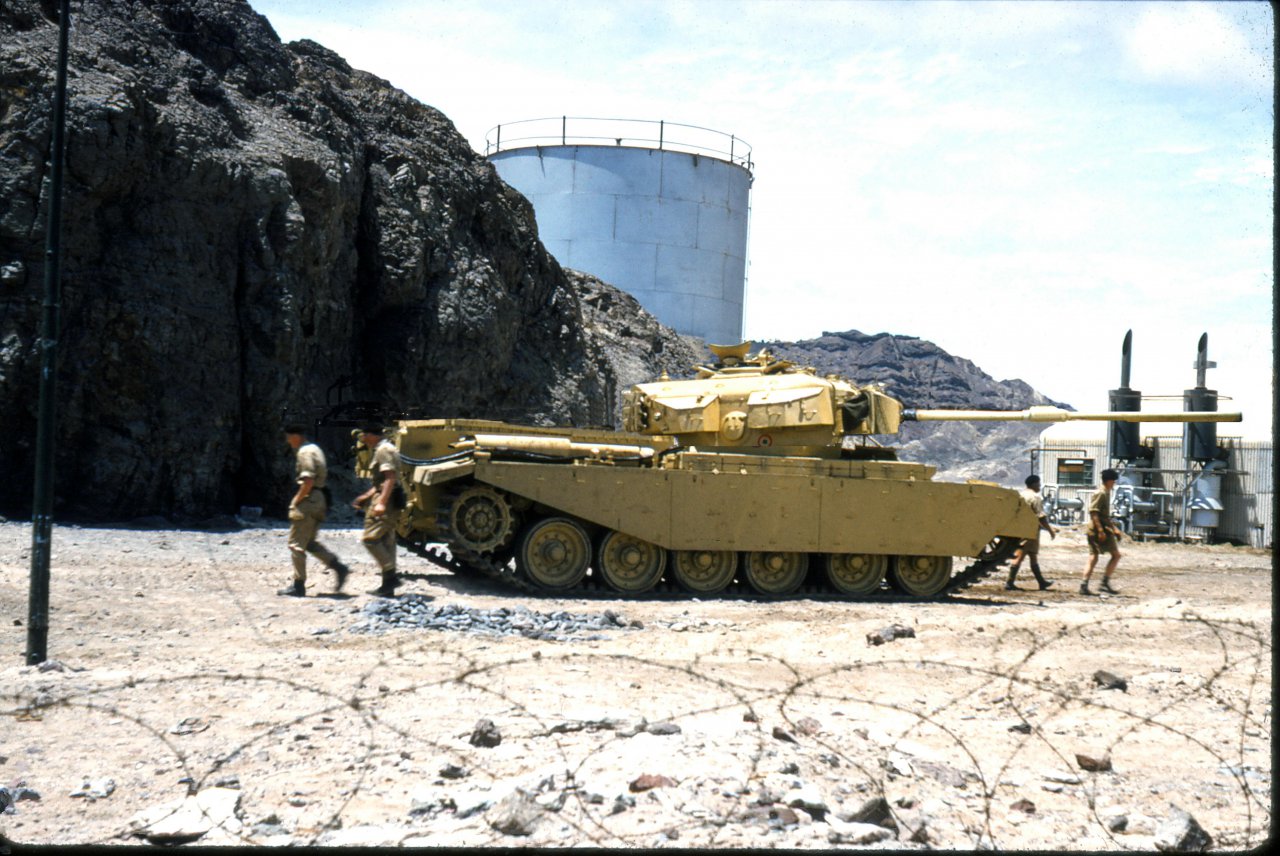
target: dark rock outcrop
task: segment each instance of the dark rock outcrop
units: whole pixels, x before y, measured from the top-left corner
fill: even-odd
[[[968,360],[952,355],[926,339],[884,333],[869,335],[854,330],[843,332],[825,332],[817,339],[794,342],[761,342],[776,356],[816,368],[819,373],[835,373],[857,384],[885,383],[887,392],[913,408],[1016,410],[1043,404],[1066,406],[1045,397],[1021,380],[996,381]],[[1028,449],[1035,446],[1045,425],[1033,423],[955,423],[906,423],[897,437],[879,439],[898,448],[899,458],[938,465],[940,478],[958,480],[972,477],[1020,487],[1031,465]]]
[[[609,422],[615,387],[609,365],[584,329],[580,303],[561,270],[538,241],[531,209],[460,136],[446,117],[310,41],[282,45],[267,21],[241,0],[138,0],[74,5],[71,42],[64,207],[56,508],[65,515],[90,519],[149,514],[205,516],[247,504],[273,506],[287,497],[290,457],[278,433],[283,413],[312,413],[334,381],[348,376],[356,398],[388,401],[412,413],[600,424]],[[0,6],[0,419],[0,510],[20,512],[30,504],[56,37],[49,3],[13,0]]]
[[[620,424],[621,393],[633,385],[650,381],[665,372],[674,378],[692,376],[692,366],[706,363],[711,357],[701,339],[679,334],[664,325],[642,308],[634,297],[586,273],[566,269],[565,274],[581,301],[585,328],[589,339],[597,344],[604,355],[616,384],[612,425]]]

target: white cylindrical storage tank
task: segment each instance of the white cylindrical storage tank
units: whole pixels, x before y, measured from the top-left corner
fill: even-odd
[[[503,124],[490,131],[485,152],[503,179],[532,202],[541,241],[562,266],[586,272],[627,291],[661,321],[679,331],[715,343],[736,343],[742,339],[746,278],[749,195],[752,180],[750,147],[732,135],[670,122],[560,117]]]

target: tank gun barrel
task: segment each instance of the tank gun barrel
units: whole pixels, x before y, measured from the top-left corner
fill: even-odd
[[[1043,422],[1091,421],[1126,422],[1169,422],[1176,423],[1199,422],[1242,422],[1242,414],[1238,412],[1190,411],[1168,413],[1131,411],[1093,412],[1077,412],[1051,406],[1033,406],[1027,409],[1014,411],[975,410],[903,409],[902,421],[989,421],[1008,422],[1012,421]]]

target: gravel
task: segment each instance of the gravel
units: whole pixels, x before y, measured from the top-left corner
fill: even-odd
[[[393,629],[422,629],[457,632],[491,636],[521,636],[532,639],[557,642],[598,641],[607,638],[602,631],[629,629],[633,626],[615,610],[605,610],[599,613],[539,612],[524,606],[504,607],[489,610],[466,607],[456,604],[434,604],[431,597],[417,594],[407,594],[394,599],[379,599],[368,602],[359,610],[362,620],[348,628],[350,633],[381,634]]]

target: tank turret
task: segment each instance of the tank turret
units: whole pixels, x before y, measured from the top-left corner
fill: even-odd
[[[838,453],[843,435],[897,433],[902,417],[902,405],[876,385],[860,387],[834,376],[820,377],[810,368],[796,368],[791,362],[774,358],[766,351],[748,356],[749,342],[734,346],[710,345],[719,362],[696,367],[695,379],[664,380],[638,385],[623,394],[623,430],[646,435],[674,436],[684,445],[711,448],[753,449],[780,455]]]
[[[1083,420],[1129,422],[1214,422],[1241,421],[1238,413],[1192,411],[1172,414],[1129,412],[1081,413],[1050,406],[1038,406],[1016,411],[909,409],[877,383],[860,386],[834,376],[819,377],[811,368],[799,368],[764,351],[749,356],[749,342],[733,346],[709,345],[718,362],[698,367],[696,378],[658,381],[635,386],[623,396],[623,430],[646,435],[663,435],[677,438],[681,444],[707,448],[749,449],[770,454],[839,455],[847,436],[897,434],[904,421],[999,421],[1058,422]]]

